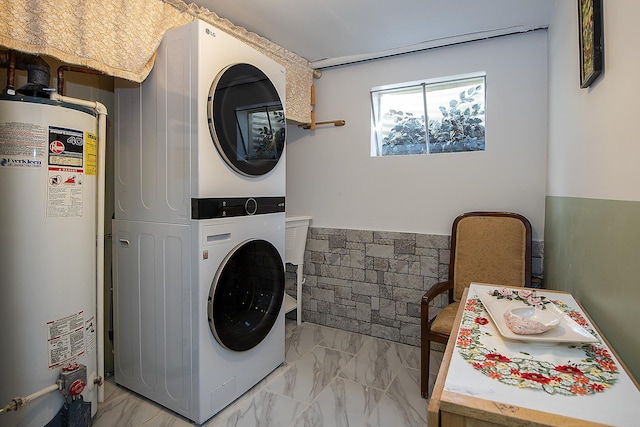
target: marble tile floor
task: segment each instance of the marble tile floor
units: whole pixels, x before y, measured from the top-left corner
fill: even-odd
[[[298,326],[295,321],[286,320],[286,361],[249,391],[204,424],[207,427],[377,427],[387,426],[400,427],[427,426],[427,400],[421,398],[419,387],[420,348],[308,323]],[[139,427],[181,427],[194,425],[189,420],[115,384],[112,379],[107,381],[104,403],[100,404],[93,423],[93,427]],[[431,372],[438,372],[436,365]]]

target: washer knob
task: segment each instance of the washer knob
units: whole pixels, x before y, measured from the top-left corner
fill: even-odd
[[[245,203],[245,211],[248,215],[252,215],[256,213],[258,208],[258,206],[257,201],[253,198],[248,198]]]

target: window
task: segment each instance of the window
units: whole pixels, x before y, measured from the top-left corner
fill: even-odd
[[[372,139],[371,156],[378,156],[444,153],[485,150],[485,73],[472,74],[427,81],[412,82],[396,85],[373,88],[371,92],[372,112]]]

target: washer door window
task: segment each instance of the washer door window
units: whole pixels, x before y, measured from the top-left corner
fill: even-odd
[[[235,64],[224,69],[213,82],[209,93],[207,110],[210,133],[219,152],[229,166],[239,173],[248,176],[258,176],[266,174],[276,166],[284,148],[286,128],[284,108],[276,89],[270,80],[261,70],[250,64]]]
[[[258,345],[268,334],[277,320],[284,297],[284,266],[279,253],[273,245],[263,240],[251,240],[241,244],[228,254],[216,273],[209,293],[208,308],[209,326],[218,342],[226,348],[235,351],[246,351]]]

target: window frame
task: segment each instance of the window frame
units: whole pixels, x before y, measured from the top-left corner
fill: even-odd
[[[414,153],[404,154],[412,156],[426,154],[435,154],[429,152],[429,120],[427,105],[427,87],[441,85],[455,82],[482,78],[484,97],[482,106],[484,111],[484,124],[486,132],[487,77],[486,71],[475,72],[425,79],[411,81],[384,85],[374,87],[370,90],[371,120],[370,157],[395,157],[398,155],[385,155],[381,153],[383,145],[380,126],[377,122],[380,117],[380,96],[377,97],[378,101],[376,106],[376,94],[383,92],[399,91],[403,89],[415,89],[422,88],[423,103],[422,108],[424,120],[425,142],[426,148],[424,153]],[[447,153],[468,152],[472,152],[473,150],[467,150],[463,151],[451,151]],[[486,133],[485,134],[485,145],[486,143]],[[476,151],[483,151],[485,150],[474,150]]]

